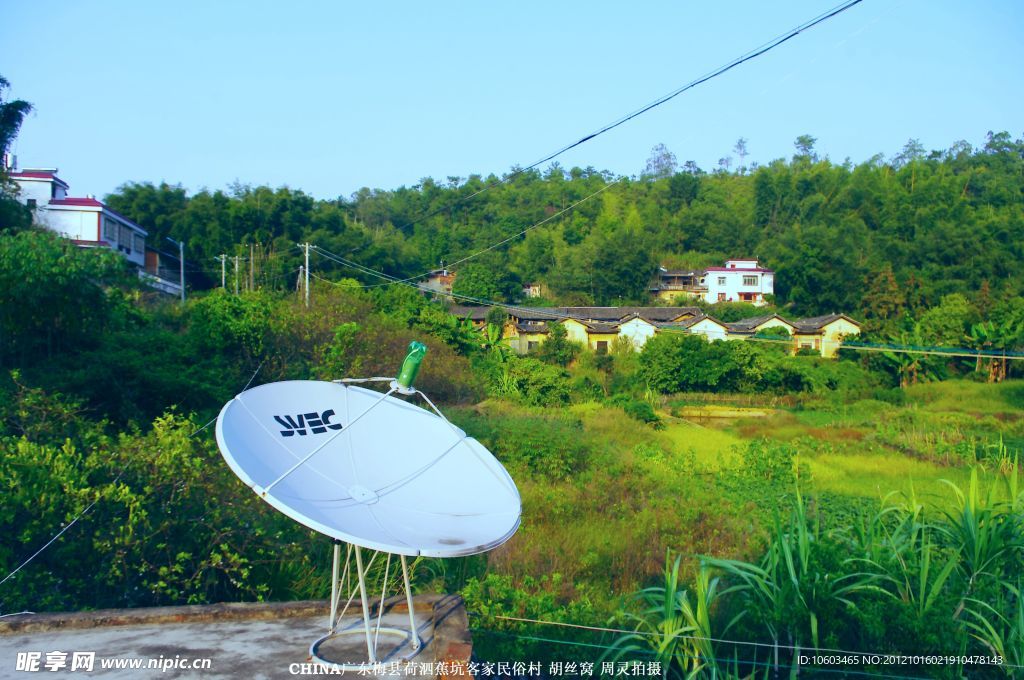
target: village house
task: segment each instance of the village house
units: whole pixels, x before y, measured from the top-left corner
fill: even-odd
[[[70,185],[57,176],[58,168],[32,168],[18,169],[13,157],[8,155],[4,160],[7,172],[18,188],[18,198],[31,210],[34,223],[57,233],[83,248],[108,248],[119,253],[138,268],[141,277],[154,288],[173,295],[180,295],[181,287],[177,274],[165,278],[162,274],[167,268],[168,257],[178,264],[178,257],[164,256],[165,267],[161,269],[157,263],[162,254],[147,248],[147,231],[91,195],[83,197],[68,196]]]
[[[523,298],[534,298],[543,297],[544,293],[544,289],[543,284],[536,282],[523,283],[522,290],[522,294]]]
[[[661,268],[650,290],[657,299],[670,303],[681,297],[699,298],[710,304],[721,302],[747,302],[759,306],[767,304],[765,296],[774,294],[774,271],[760,267],[756,259],[734,259],[726,261],[724,267],[711,267],[701,270],[674,270]]]
[[[421,289],[440,294],[452,294],[453,286],[456,277],[456,273],[445,268],[441,268],[428,273],[426,280],[420,285]]]
[[[796,328],[793,334],[794,340],[798,349],[813,349],[819,351],[823,357],[831,358],[835,356],[840,348],[844,338],[859,335],[861,326],[859,323],[844,314],[833,314],[794,320],[793,323]]]
[[[835,356],[844,338],[860,334],[860,324],[845,315],[835,314],[790,321],[776,314],[754,317],[727,324],[705,314],[697,307],[531,307],[509,306],[500,308],[507,314],[502,337],[517,354],[525,354],[538,348],[550,333],[549,323],[560,323],[565,328],[567,338],[599,353],[608,352],[616,340],[625,339],[638,351],[655,334],[666,332],[686,333],[705,336],[709,341],[728,340],[768,340],[786,342],[784,338],[759,338],[758,333],[773,328],[783,328],[791,338],[790,353],[802,349],[813,349],[828,359]],[[469,319],[479,328],[485,325],[492,306],[453,306],[449,311],[458,317]]]

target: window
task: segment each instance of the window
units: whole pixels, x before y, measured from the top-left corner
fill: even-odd
[[[531,352],[535,350],[538,346],[539,345],[538,341],[528,341],[527,346],[527,350]]]
[[[144,237],[135,233],[133,241],[133,249],[139,252],[143,252],[145,248],[145,242]]]
[[[119,249],[123,249],[128,252],[130,252],[132,243],[131,239],[132,233],[128,228],[123,225],[118,225],[118,239]]]
[[[726,301],[726,294],[723,292],[719,292],[717,298],[718,302]]]
[[[718,286],[722,286],[726,285],[726,277],[724,276],[719,276],[718,279]]]
[[[27,199],[27,205],[30,210],[35,210],[37,207],[37,199]]]
[[[596,341],[596,354],[607,354],[608,350],[608,341]]]
[[[743,275],[743,286],[756,286],[758,282],[757,276],[749,275]]]
[[[115,222],[108,218],[104,218],[103,223],[103,238],[109,241],[115,241],[117,237],[117,226]]]

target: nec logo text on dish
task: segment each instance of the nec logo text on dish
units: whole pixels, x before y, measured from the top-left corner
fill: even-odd
[[[330,419],[335,416],[335,412],[332,408],[321,413],[314,412],[299,414],[293,418],[291,415],[273,415],[274,419],[283,427],[280,434],[285,437],[290,437],[296,434],[304,437],[309,429],[313,435],[325,433],[328,429],[335,430],[342,430],[343,424],[331,424]]]

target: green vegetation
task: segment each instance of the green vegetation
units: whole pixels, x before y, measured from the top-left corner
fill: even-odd
[[[1024,142],[1003,132],[990,133],[983,148],[957,141],[949,150],[925,153],[912,144],[887,162],[879,155],[857,165],[820,158],[804,144],[790,160],[779,159],[761,167],[706,173],[690,162],[682,169],[625,179],[549,224],[467,263],[457,292],[490,299],[516,299],[522,282],[542,283],[564,304],[614,304],[643,301],[654,266],[704,267],[740,254],[755,255],[776,271],[776,305],[797,316],[842,311],[870,322],[872,331],[913,333],[912,319],[921,320],[923,340],[941,345],[942,329],[920,317],[955,293],[972,303],[971,323],[993,322],[984,332],[1002,333],[1005,319],[1020,319],[1020,304],[1001,310],[1000,305],[1024,293],[1021,178]],[[350,253],[362,265],[400,277],[413,276],[491,246],[606,186],[612,177],[591,168],[566,170],[554,164],[548,170],[457,178],[444,186],[427,177],[415,186],[388,190],[364,188],[349,198],[319,202],[297,190],[237,185],[226,191],[202,191],[190,197],[178,186],[127,183],[107,199],[113,208],[142,224],[157,242],[165,236],[188,240],[192,261],[211,263],[220,253],[247,255],[256,243],[256,280],[261,285],[289,285],[283,274],[297,268],[301,256],[293,244],[303,238],[336,253]],[[319,257],[313,266],[324,275],[367,276]],[[978,344],[997,348],[1000,341],[978,335]],[[732,308],[718,306],[715,310],[732,319]],[[959,346],[965,341],[957,331],[951,339]]]
[[[326,596],[329,543],[273,511],[228,471],[205,425],[247,383],[394,374],[413,338],[430,347],[417,384],[441,403],[453,421],[491,449],[513,474],[523,498],[523,526],[512,540],[488,555],[415,564],[417,589],[462,591],[472,612],[476,653],[493,659],[659,659],[678,677],[771,677],[790,670],[801,650],[1001,655],[1019,667],[918,666],[912,672],[937,677],[1010,677],[1019,670],[1024,629],[1020,566],[1024,561],[1024,506],[1018,461],[1024,449],[1024,387],[1017,362],[888,352],[862,355],[845,350],[837,361],[790,355],[776,342],[717,342],[666,331],[637,351],[621,340],[601,355],[569,342],[560,324],[531,356],[516,356],[500,340],[501,313],[491,314],[482,330],[405,286],[373,286],[319,260],[309,309],[289,287],[302,238],[396,275],[417,274],[441,259],[495,242],[609,183],[601,172],[554,167],[544,174],[520,173],[471,201],[459,202],[491,179],[359,193],[349,201],[314,201],[300,192],[240,186],[188,197],[178,186],[125,185],[110,202],[160,237],[187,238],[197,260],[251,248],[254,285],[196,293],[185,304],[154,298],[111,252],[78,248],[28,226],[20,213],[0,210],[0,517],[0,573],[5,576],[77,516],[62,536],[0,588],[0,611],[50,610]],[[563,304],[640,300],[655,264],[702,266],[737,253],[757,253],[779,271],[778,307],[800,313],[841,310],[863,313],[876,340],[1013,350],[1023,343],[1021,143],[997,133],[984,147],[840,167],[814,157],[812,137],[801,138],[797,156],[748,173],[681,171],[657,163],[640,180],[624,180],[555,223],[474,261],[458,284],[467,295],[514,299],[521,281],[543,281]],[[581,630],[512,619],[534,619],[622,631]],[[733,305],[722,316],[747,316],[751,310]]]
[[[518,481],[524,504],[523,526],[510,542],[487,556],[417,564],[418,588],[462,590],[475,614],[477,650],[495,658],[596,658],[609,646],[626,655],[637,651],[614,638],[508,620],[512,617],[604,626],[650,619],[652,590],[632,604],[626,596],[662,577],[666,549],[682,556],[670,579],[689,593],[686,627],[719,631],[742,608],[743,566],[760,562],[799,488],[808,500],[801,511],[828,554],[800,568],[832,578],[851,572],[849,532],[901,491],[937,524],[927,532],[942,583],[926,614],[965,600],[958,620],[930,639],[922,626],[893,637],[878,614],[899,559],[871,572],[870,588],[836,594],[857,603],[870,595],[876,618],[848,611],[842,599],[816,610],[817,643],[807,611],[785,633],[804,646],[853,645],[885,640],[889,650],[937,649],[938,639],[973,652],[1014,644],[1015,584],[963,590],[962,567],[950,567],[953,518],[981,487],[997,488],[985,504],[1000,511],[1015,498],[998,479],[1018,479],[1014,462],[1023,447],[1022,383],[960,380],[893,388],[890,376],[856,360],[788,356],[771,343],[715,343],[680,335],[658,336],[639,354],[618,342],[602,356],[559,340],[538,356],[515,357],[495,339],[494,325],[478,330],[404,287],[364,289],[351,281],[316,285],[309,310],[292,294],[267,291],[197,295],[184,305],[147,298],[105,252],[68,249],[50,234],[30,230],[0,236],[4,280],[43,302],[26,311],[7,298],[0,302],[7,346],[0,404],[3,494],[0,531],[16,539],[0,545],[0,571],[9,572],[87,506],[91,510],[0,592],[3,610],[37,610],[325,596],[328,544],[265,506],[228,471],[202,425],[255,374],[254,384],[290,378],[383,374],[395,371],[411,338],[423,339],[431,349],[417,384],[441,400],[452,419],[494,451]],[[768,660],[728,649],[683,647],[688,671],[710,672],[709,651],[729,660],[721,671],[742,674]],[[770,640],[777,623],[751,612],[728,631],[739,639]],[[76,286],[90,291],[92,324],[69,324]],[[61,275],[30,277],[17,253],[32,253],[34,267],[61,265]],[[979,552],[968,567],[981,572],[988,557]],[[952,496],[943,479],[952,480],[967,500]],[[41,342],[38,329],[54,329],[49,342]],[[790,384],[773,376],[801,375]],[[1011,545],[998,559],[1017,555]]]

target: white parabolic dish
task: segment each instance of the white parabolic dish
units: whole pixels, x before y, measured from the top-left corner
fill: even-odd
[[[407,402],[364,388],[322,381],[286,381],[265,385],[243,392],[225,405],[216,422],[217,445],[232,470],[271,506],[313,530],[354,545],[401,555],[439,557],[463,556],[491,550],[508,540],[520,525],[521,503],[517,488],[505,469],[484,446],[438,415]]]

